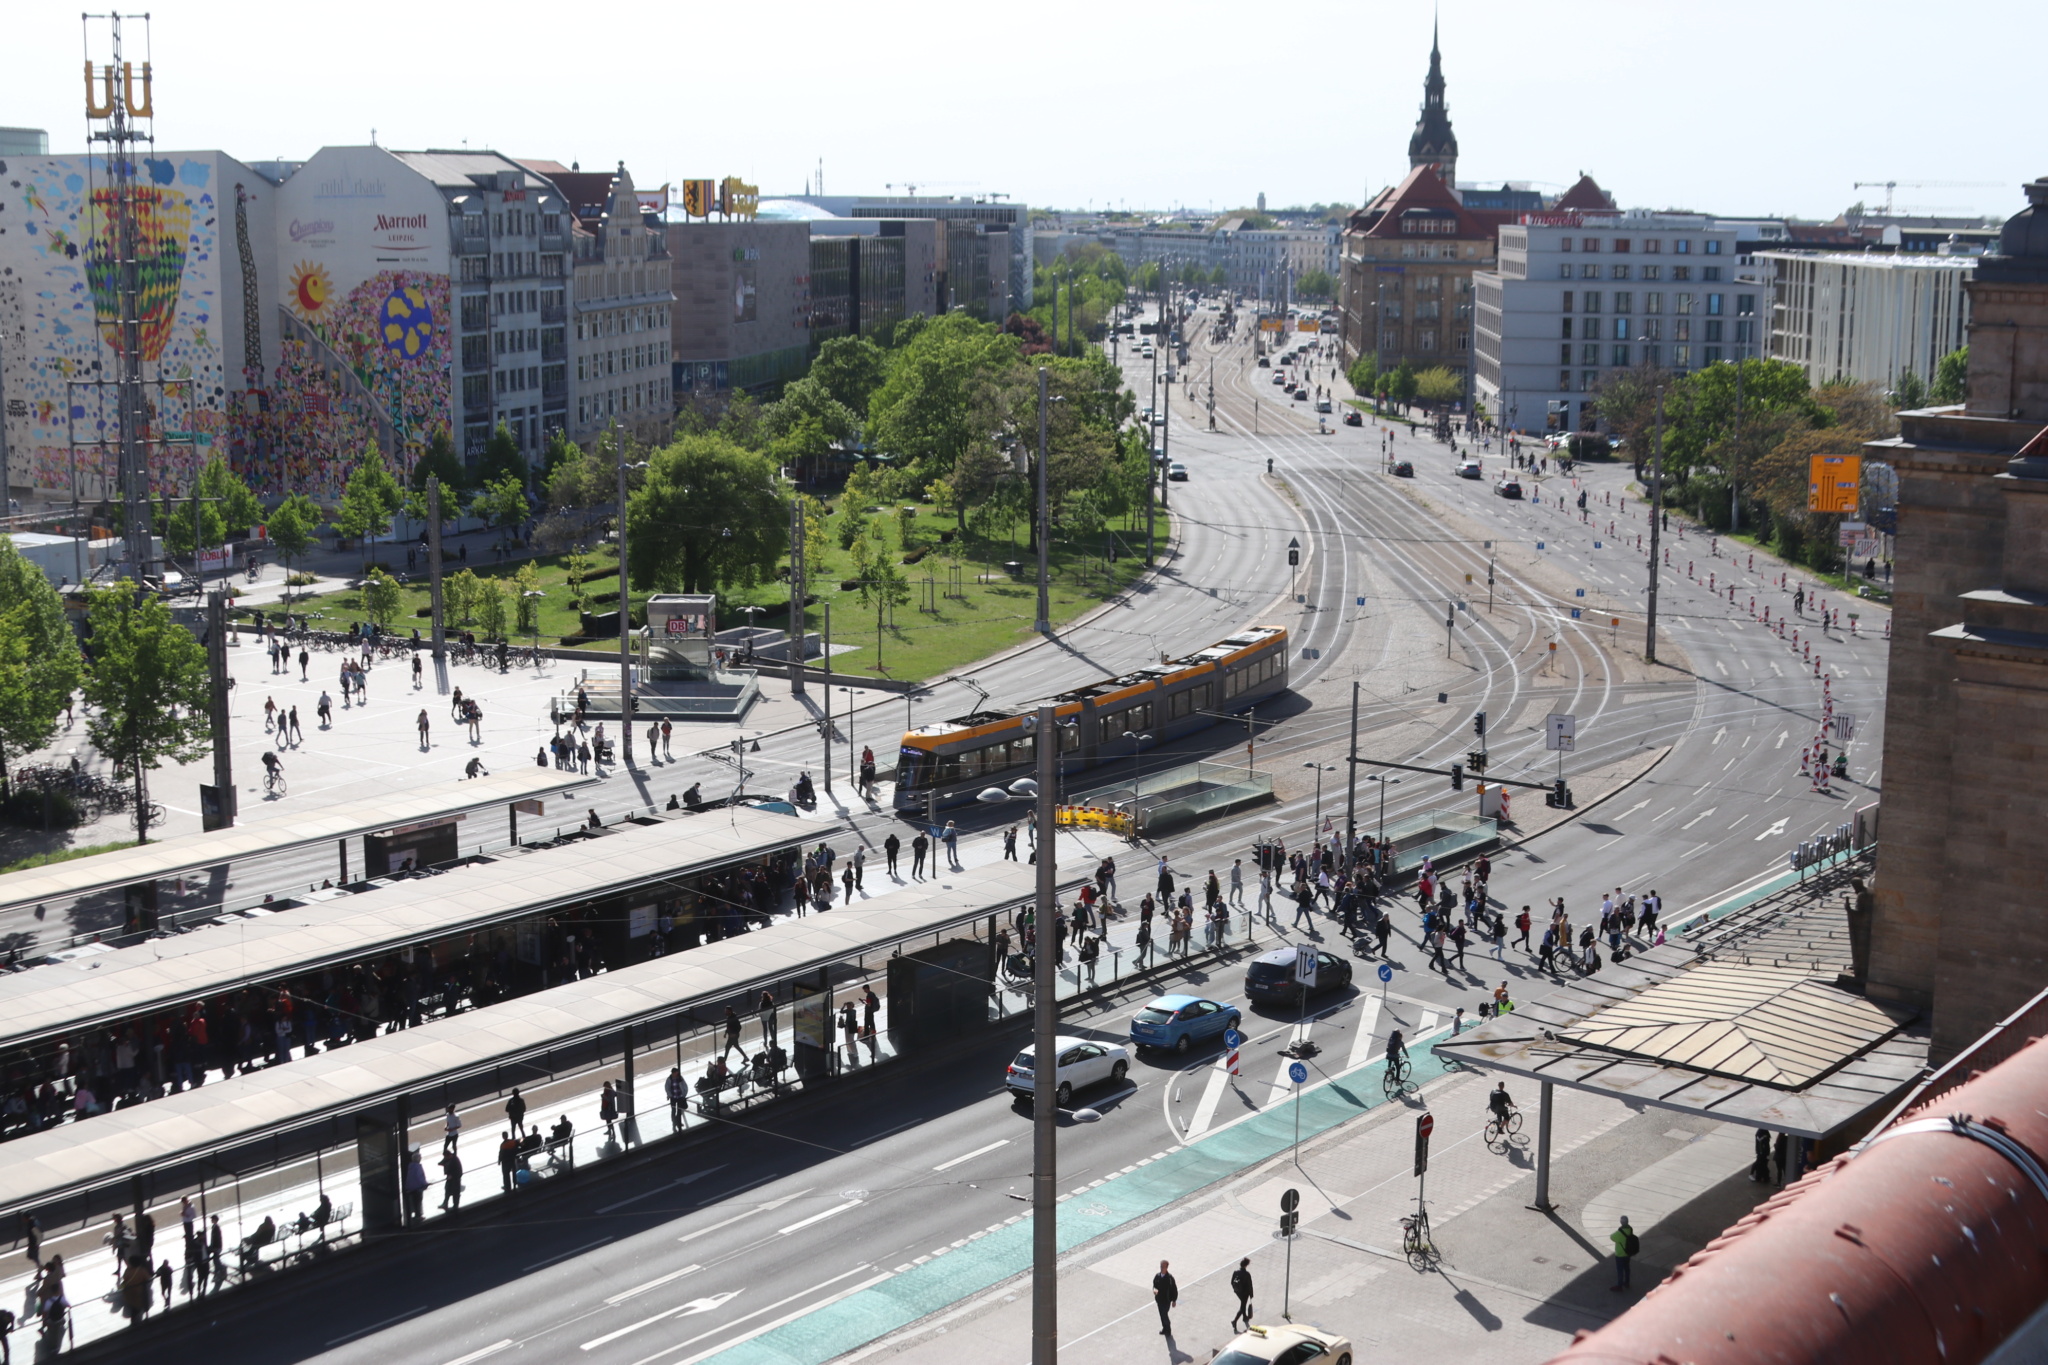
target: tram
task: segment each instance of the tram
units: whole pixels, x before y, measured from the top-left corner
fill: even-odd
[[[1068,691],[1042,702],[1009,709],[982,711],[906,731],[899,748],[895,801],[897,809],[917,812],[972,801],[981,790],[1036,774],[1035,739],[1024,722],[1042,704],[1056,706],[1063,775],[1118,761],[1208,726],[1221,717],[1245,711],[1288,688],[1288,633],[1285,627],[1254,625],[1201,651]]]

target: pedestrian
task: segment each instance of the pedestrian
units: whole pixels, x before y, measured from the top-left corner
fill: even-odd
[[[309,663],[309,653],[303,648],[298,653],[297,660],[302,672],[302,682],[309,681],[307,672]]]
[[[423,1221],[423,1199],[428,1183],[421,1158],[421,1148],[414,1146],[409,1148],[402,1178],[402,1188],[404,1207],[404,1220],[407,1225],[417,1225]]]
[[[1252,1326],[1254,1285],[1249,1269],[1250,1257],[1243,1257],[1230,1279],[1230,1286],[1237,1299],[1237,1310],[1231,1321],[1232,1330],[1246,1330]]]
[[[1455,1011],[1452,1028],[1454,1038],[1462,1033],[1465,1012],[1463,1006],[1458,1006]]]
[[[323,689],[316,707],[316,713],[319,718],[321,729],[331,728],[332,721],[331,714],[331,696]]]
[[[527,1104],[518,1087],[512,1087],[505,1109],[507,1119],[515,1133],[523,1136],[525,1130],[523,1121],[527,1111]]]
[[[664,759],[672,759],[672,753],[671,742],[673,730],[672,723],[664,717],[660,725],[661,740]]]
[[[888,874],[894,879],[898,873],[898,860],[902,842],[896,833],[891,832],[883,842]]]
[[[724,1043],[720,1054],[721,1060],[733,1050],[739,1050],[743,1062],[748,1059],[741,1044],[741,1021],[733,1006],[729,1005],[725,1009],[724,1030]]]
[[[1273,919],[1271,903],[1272,877],[1270,869],[1261,868],[1259,886],[1258,908],[1264,911],[1269,924]]]
[[[1242,908],[1243,902],[1243,877],[1242,858],[1234,860],[1230,873],[1229,892],[1229,904]]]
[[[1640,1245],[1638,1237],[1631,1227],[1628,1216],[1624,1215],[1619,1218],[1619,1226],[1610,1236],[1614,1251],[1616,1282],[1610,1289],[1615,1292],[1625,1291],[1631,1287],[1631,1261],[1639,1250]]]
[[[958,869],[960,865],[957,849],[958,833],[955,822],[948,820],[941,837],[945,845],[950,867]]]
[[[911,845],[913,856],[912,879],[921,879],[930,842],[924,832],[920,831],[913,839]]]
[[[599,1116],[606,1129],[607,1142],[614,1138],[614,1130],[620,1114],[619,1092],[611,1081],[605,1081],[602,1087],[599,1098]]]
[[[871,1038],[874,1034],[880,1002],[871,985],[864,987],[862,1003],[863,1023],[864,1034]]]
[[[858,1064],[857,1042],[859,1029],[854,1003],[850,1000],[844,1003],[840,1013],[839,1021],[844,1040],[845,1051],[849,1067]]]
[[[851,859],[848,864],[842,869],[841,879],[844,890],[844,899],[843,904],[850,905],[855,891],[855,872]]]
[[[1014,824],[1005,830],[1003,838],[1003,859],[1016,862],[1018,856],[1016,851],[1018,827]]]
[[[1152,1285],[1155,1302],[1161,1323],[1160,1335],[1172,1336],[1170,1314],[1177,1303],[1178,1290],[1174,1277],[1170,1274],[1168,1261],[1162,1259],[1159,1271],[1153,1278]]]
[[[1529,906],[1523,905],[1515,921],[1518,933],[1517,946],[1525,951],[1529,950],[1529,937],[1532,924],[1532,920]]]
[[[454,1151],[462,1126],[462,1120],[456,1111],[455,1105],[451,1103],[445,1107],[444,1120],[444,1151]]]
[[[1755,1183],[1770,1183],[1770,1173],[1772,1142],[1770,1130],[1759,1127],[1755,1132],[1754,1143],[1754,1158],[1750,1171],[1750,1179]]]
[[[428,714],[424,707],[418,713],[416,724],[419,735],[420,748],[423,752],[429,749],[429,740],[430,724]]]
[[[664,1083],[664,1092],[668,1101],[671,1118],[672,1128],[679,1131],[683,1125],[683,1118],[687,1097],[687,1086],[679,1067],[673,1067]]]
[[[857,845],[850,861],[853,878],[853,886],[856,891],[864,891],[864,870],[867,854],[865,845]]]
[[[440,1163],[444,1173],[444,1199],[441,1207],[444,1212],[454,1212],[459,1210],[463,1186],[463,1168],[457,1152],[451,1150],[444,1152]]]
[[[498,1155],[498,1163],[501,1169],[502,1187],[504,1193],[512,1192],[515,1186],[514,1175],[518,1161],[518,1143],[509,1129],[502,1134]]]
[[[423,666],[421,656],[416,652],[412,655],[411,664],[412,679],[416,690],[423,686]]]

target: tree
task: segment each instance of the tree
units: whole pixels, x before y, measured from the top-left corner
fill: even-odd
[[[368,564],[369,540],[388,530],[391,517],[402,504],[402,493],[373,440],[367,445],[362,458],[348,480],[335,521],[336,528],[345,536],[362,539],[366,573]]]
[[[1417,376],[1411,363],[1404,359],[1391,374],[1388,391],[1391,397],[1397,402],[1405,406],[1416,398],[1418,390]]]
[[[727,585],[752,586],[771,574],[788,547],[787,493],[768,459],[716,433],[689,436],[654,454],[643,485],[628,502],[630,586],[668,591],[708,592]],[[628,605],[622,583],[621,610]]]
[[[1462,396],[1464,388],[1463,381],[1453,372],[1445,366],[1434,366],[1415,375],[1414,395],[1426,404],[1438,405],[1455,402]]]
[[[1363,352],[1346,371],[1346,379],[1356,393],[1363,395],[1374,392],[1379,371],[1376,352]]]
[[[1318,269],[1305,271],[1296,282],[1295,293],[1298,298],[1325,302],[1333,296],[1335,289],[1334,281],[1328,272]]]
[[[960,528],[965,529],[969,510],[980,505],[993,495],[1002,481],[1015,478],[1014,465],[995,448],[994,442],[985,440],[973,444],[957,457],[950,479],[953,505]]]
[[[1929,389],[1927,383],[1914,371],[1907,369],[1900,372],[1893,386],[1892,397],[1893,406],[1901,410],[1914,410],[1926,405]]]
[[[570,607],[579,613],[587,609],[588,601],[583,585],[591,566],[590,555],[580,548],[571,550],[564,558],[565,578]]]
[[[516,606],[516,629],[519,634],[537,634],[541,597],[532,595],[541,592],[541,579],[537,566],[530,560],[520,566],[514,575],[513,584],[518,595]]]
[[[509,530],[530,516],[531,509],[522,480],[515,475],[505,475],[486,482],[471,500],[468,511],[498,530]]]
[[[962,451],[999,428],[1010,414],[1012,393],[1024,386],[1026,375],[1019,353],[1018,339],[957,312],[932,319],[891,357],[888,377],[870,399],[869,438],[875,447],[893,453],[918,483],[947,474]]]
[[[93,663],[82,688],[88,705],[87,732],[94,746],[134,783],[138,842],[146,842],[149,822],[146,774],[168,760],[189,762],[205,754],[211,736],[209,711],[210,683],[205,651],[189,631],[174,621],[161,599],[140,593],[132,582],[123,578],[108,589],[91,592],[88,616]]]
[[[360,591],[361,606],[371,621],[381,628],[388,627],[402,609],[402,591],[396,580],[380,567],[371,569]]]
[[[426,488],[429,477],[439,477],[444,493],[461,487],[467,472],[446,430],[438,428],[430,438],[428,447],[415,464],[409,481],[413,489],[422,491]]]
[[[878,672],[886,672],[882,663],[882,645],[885,615],[889,609],[909,601],[912,593],[908,579],[899,566],[885,553],[868,552],[863,563],[862,548],[868,546],[868,540],[864,539],[856,544],[856,563],[859,567],[859,600],[865,605],[872,605],[876,611],[876,668]]]
[[[1712,364],[1676,380],[1666,391],[1665,477],[1689,478],[1695,468],[1707,463],[1707,448],[1732,434],[1740,413],[1745,423],[1766,413],[1784,411],[1804,418],[1815,427],[1831,425],[1831,415],[1814,400],[1803,368],[1781,360],[1751,359],[1739,362]],[[1728,471],[1740,481],[1744,476],[1740,468]],[[1737,379],[1739,373],[1742,390],[1738,406]]]
[[[1643,477],[1654,440],[1658,390],[1673,381],[1669,373],[1653,365],[1639,365],[1629,369],[1608,372],[1601,382],[1595,399],[1597,417],[1607,432],[1623,441],[1634,463],[1636,478]],[[1514,421],[1518,415],[1503,413],[1503,420]]]
[[[1969,348],[1965,346],[1943,356],[1938,363],[1931,391],[1932,402],[1948,405],[1964,402],[1967,397],[1967,384],[1969,361]]]
[[[231,533],[244,533],[262,520],[262,506],[245,482],[230,469],[225,459],[216,453],[203,464],[197,479],[200,548],[221,546]],[[194,554],[193,519],[194,503],[189,496],[165,501],[162,524],[166,548],[175,554]]]
[[[42,747],[56,734],[56,721],[81,679],[81,666],[76,637],[64,615],[61,599],[41,569],[18,554],[10,537],[0,536],[0,798],[9,792],[9,760]]]
[[[1211,286],[1218,287],[1226,286],[1228,282],[1228,275],[1225,267],[1219,264],[1212,270],[1208,282]]]
[[[883,384],[887,370],[887,354],[869,338],[849,336],[831,339],[822,345],[807,375],[828,397],[857,416],[866,416],[872,394]]]
[[[510,613],[508,609],[508,585],[499,578],[479,578],[477,582],[476,617],[480,629],[485,638],[494,640],[506,638]]]
[[[811,494],[796,494],[801,509],[804,544],[804,558],[807,574],[815,576],[823,572],[827,563],[830,545],[830,536],[827,529],[829,517],[823,503]]]
[[[467,623],[475,619],[478,605],[484,594],[484,581],[471,570],[464,569],[446,579],[444,586],[445,608],[458,623]]]
[[[500,422],[488,439],[475,471],[477,483],[481,485],[510,475],[524,482],[528,473],[527,465],[520,454],[517,439],[504,422]]]
[[[313,544],[313,534],[320,522],[322,515],[317,505],[303,492],[288,495],[270,516],[266,525],[267,536],[284,560],[288,571],[291,561],[304,555]]]

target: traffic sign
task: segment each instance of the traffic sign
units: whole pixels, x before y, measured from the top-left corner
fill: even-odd
[[[1308,1078],[1308,1070],[1303,1063],[1297,1061],[1290,1064],[1288,1074],[1291,1081],[1297,1085],[1304,1084]]]
[[[1430,1137],[1433,1132],[1433,1116],[1426,1111],[1418,1117],[1417,1126],[1419,1136],[1425,1140]]]
[[[1283,1192],[1280,1202],[1282,1213],[1294,1213],[1298,1208],[1301,1199],[1297,1189],[1289,1188]]]
[[[1381,963],[1377,970],[1378,977],[1384,984],[1389,982],[1393,979],[1394,970],[1389,963]]]
[[[1563,713],[1550,713],[1546,718],[1546,748],[1551,751],[1573,752],[1575,744],[1575,715]]]
[[[1243,1036],[1234,1028],[1226,1030],[1224,1040],[1227,1047],[1236,1048],[1242,1045]]]
[[[1427,1111],[1418,1116],[1416,1129],[1414,1173],[1419,1179],[1427,1172],[1429,1143],[1430,1136],[1433,1130],[1433,1118]]]
[[[1576,620],[1582,618],[1582,609],[1574,607],[1570,609],[1570,618]]]
[[[1583,598],[1586,594],[1586,590],[1582,587],[1575,590],[1575,597]]]
[[[1316,981],[1317,965],[1316,949],[1311,944],[1297,944],[1295,950],[1295,960],[1293,972],[1294,979],[1297,984],[1313,987]]]

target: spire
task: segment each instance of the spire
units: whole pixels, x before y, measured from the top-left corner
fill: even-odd
[[[1434,169],[1447,186],[1454,187],[1457,147],[1445,100],[1445,81],[1442,71],[1438,24],[1433,18],[1432,31],[1432,47],[1421,113],[1412,135],[1409,150],[1411,168],[1427,165]]]

